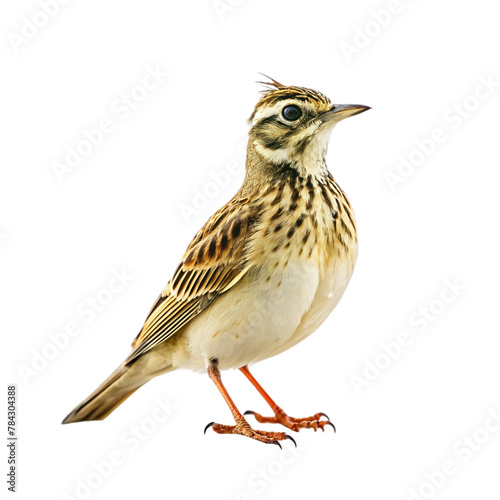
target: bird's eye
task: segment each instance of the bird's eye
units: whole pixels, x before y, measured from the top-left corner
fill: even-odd
[[[301,108],[295,105],[289,105],[285,107],[284,107],[282,111],[282,115],[286,120],[291,121],[295,121],[299,119],[302,115],[302,111]]]

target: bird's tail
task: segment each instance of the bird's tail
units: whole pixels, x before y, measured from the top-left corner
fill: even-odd
[[[62,422],[64,424],[83,421],[103,420],[131,395],[152,377],[140,376],[134,368],[134,364],[128,365],[122,364],[86,399],[73,410]]]

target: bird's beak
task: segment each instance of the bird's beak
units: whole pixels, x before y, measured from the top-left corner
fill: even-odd
[[[334,121],[337,122],[344,119],[358,114],[371,109],[370,107],[363,105],[357,105],[350,104],[346,105],[335,105],[328,111],[320,115],[319,118],[323,123]]]

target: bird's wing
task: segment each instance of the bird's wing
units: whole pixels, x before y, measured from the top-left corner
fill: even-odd
[[[233,200],[216,212],[195,237],[187,249],[181,262],[173,276],[151,310],[141,331],[132,344],[133,350],[126,362],[131,361],[163,342],[185,325],[215,300],[219,295],[234,286],[251,267],[246,256],[246,249],[250,230],[252,223],[251,211],[245,199]]]

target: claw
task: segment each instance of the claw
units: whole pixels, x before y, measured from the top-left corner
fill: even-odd
[[[282,447],[279,441],[271,441],[272,444],[275,444],[279,446],[281,450],[282,448]]]
[[[204,434],[206,434],[207,429],[214,425],[215,422],[209,422],[211,423],[207,424],[204,430]]]
[[[329,421],[330,421],[330,418],[325,413],[321,412],[320,412],[317,414],[324,417]]]
[[[334,431],[334,433],[336,433],[336,429],[333,423],[328,420],[329,421],[326,421],[324,425],[331,425]],[[321,429],[324,431],[324,428]]]
[[[292,436],[288,435],[287,436],[286,434],[285,439],[288,439],[292,441],[296,448],[297,448],[297,446],[296,442]]]
[[[245,411],[243,415],[252,415],[256,413],[257,412],[255,412],[251,410],[246,410],[248,411]]]

